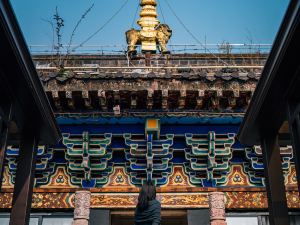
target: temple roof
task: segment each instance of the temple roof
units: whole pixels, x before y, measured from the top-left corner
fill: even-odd
[[[39,75],[54,109],[60,112],[72,112],[78,110],[95,110],[100,109],[110,111],[116,106],[120,106],[120,110],[178,110],[182,111],[189,110],[220,111],[243,112],[246,108],[258,81],[266,59],[267,54],[220,54],[216,55],[212,54],[178,54],[174,55],[152,55],[149,66],[145,66],[147,60],[142,54],[134,59],[129,59],[122,55],[73,55],[65,62],[66,66],[62,69],[55,68],[55,60],[50,56],[41,55],[34,58]]]

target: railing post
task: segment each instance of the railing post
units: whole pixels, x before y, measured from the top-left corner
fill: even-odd
[[[227,225],[226,221],[225,212],[225,197],[223,192],[211,192],[213,193],[209,193],[209,198],[210,216],[210,224],[213,225]]]
[[[91,192],[86,190],[82,190],[84,191],[77,191],[75,194],[75,200],[74,219],[72,225],[87,225],[89,224],[90,208],[90,204]]]

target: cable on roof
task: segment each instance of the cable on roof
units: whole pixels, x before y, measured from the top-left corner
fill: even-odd
[[[125,0],[125,1],[121,6],[107,21],[98,29],[91,35],[85,40],[77,46],[72,49],[72,51],[76,50],[77,48],[81,47],[87,42],[91,39],[101,31],[118,15],[127,4],[129,0]]]
[[[157,0],[158,5],[163,19],[164,24],[166,24],[166,22],[162,8],[161,3],[161,1],[159,0],[160,1]]]
[[[137,4],[137,6],[133,20],[131,26],[131,28],[134,28],[134,23],[135,23],[138,12],[139,8],[139,4]]]
[[[161,5],[162,0],[157,0],[157,1],[161,15],[162,15],[164,25],[165,24],[167,24],[165,18],[163,11],[162,4]],[[169,47],[172,49],[170,49],[173,53],[172,43],[172,39],[169,39]]]
[[[188,34],[190,34],[191,37],[201,46],[208,52],[213,56],[217,58],[220,62],[224,63],[224,65],[228,66],[228,63],[227,63],[221,59],[219,58],[221,57],[219,57],[213,53],[208,49],[206,47],[188,28],[183,22],[180,18],[176,13],[169,3],[168,0],[165,0],[166,3],[168,7],[172,13],[176,18],[180,24],[181,24]]]
[[[70,50],[73,40],[73,39],[75,35],[75,33],[79,26],[86,17],[90,11],[91,11],[94,6],[94,3],[85,11],[77,22],[71,34],[68,46],[67,47],[67,55],[69,55],[71,50],[71,48]]]

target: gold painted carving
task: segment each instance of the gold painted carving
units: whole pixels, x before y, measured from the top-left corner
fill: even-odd
[[[137,45],[141,45],[142,51],[147,52],[156,52],[157,48],[157,43],[160,47],[160,52],[165,53],[169,53],[166,46],[172,34],[172,31],[167,24],[161,24],[157,18],[156,6],[157,6],[156,0],[141,0],[140,4],[142,8],[140,14],[140,18],[137,22],[141,29],[142,30],[136,30],[132,28],[126,32],[126,38],[128,46],[128,53],[131,54],[136,53],[136,49]]]

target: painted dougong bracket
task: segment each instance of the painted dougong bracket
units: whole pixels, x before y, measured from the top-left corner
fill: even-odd
[[[173,144],[174,135],[170,134],[165,135],[165,139],[160,139],[160,124],[158,119],[149,119],[146,121],[145,132],[145,136],[141,135],[124,134],[125,144],[130,148],[125,150],[125,157],[128,162],[126,165],[126,169],[129,174],[131,178],[131,182],[135,185],[140,186],[143,182],[148,181],[153,181],[159,186],[167,183],[168,177],[172,171],[172,163],[169,161],[174,157],[170,148]]]
[[[265,186],[265,180],[262,150],[260,146],[255,146],[251,148],[245,148],[246,162],[243,163],[244,172],[248,174],[249,175],[249,179],[251,183],[257,186]],[[280,147],[280,152],[282,164],[282,169],[285,177],[286,176],[287,176],[289,170],[292,162],[293,156],[293,150],[291,146],[287,146],[285,147]]]
[[[71,176],[71,180],[72,184],[79,185],[83,187],[100,187],[108,182],[108,175],[113,172],[112,163],[108,162],[112,159],[112,150],[107,147],[111,144],[112,134],[108,133],[100,135],[96,134],[90,134],[87,132],[83,132],[82,134],[76,135],[67,134],[63,134],[63,143],[67,148],[66,155],[66,159],[68,162],[68,172]]]
[[[48,148],[45,146],[39,146],[36,151],[37,151],[37,154],[35,170],[35,187],[36,187],[47,184],[52,174],[54,174],[55,170],[56,163],[52,161],[53,157],[53,152],[54,152],[52,148]],[[15,178],[17,169],[17,165],[19,153],[19,147],[9,146],[7,148],[6,154],[7,154],[6,158],[8,161],[9,172],[11,181],[14,185],[15,181]]]
[[[230,171],[229,161],[232,157],[232,152],[231,147],[235,141],[235,134],[231,133],[225,134],[216,134],[212,131],[207,134],[185,134],[186,141],[186,145],[190,147],[185,150],[185,157],[188,162],[184,164],[185,172],[189,175],[190,181],[193,184],[203,186],[217,186],[226,182],[227,180],[227,175]]]

